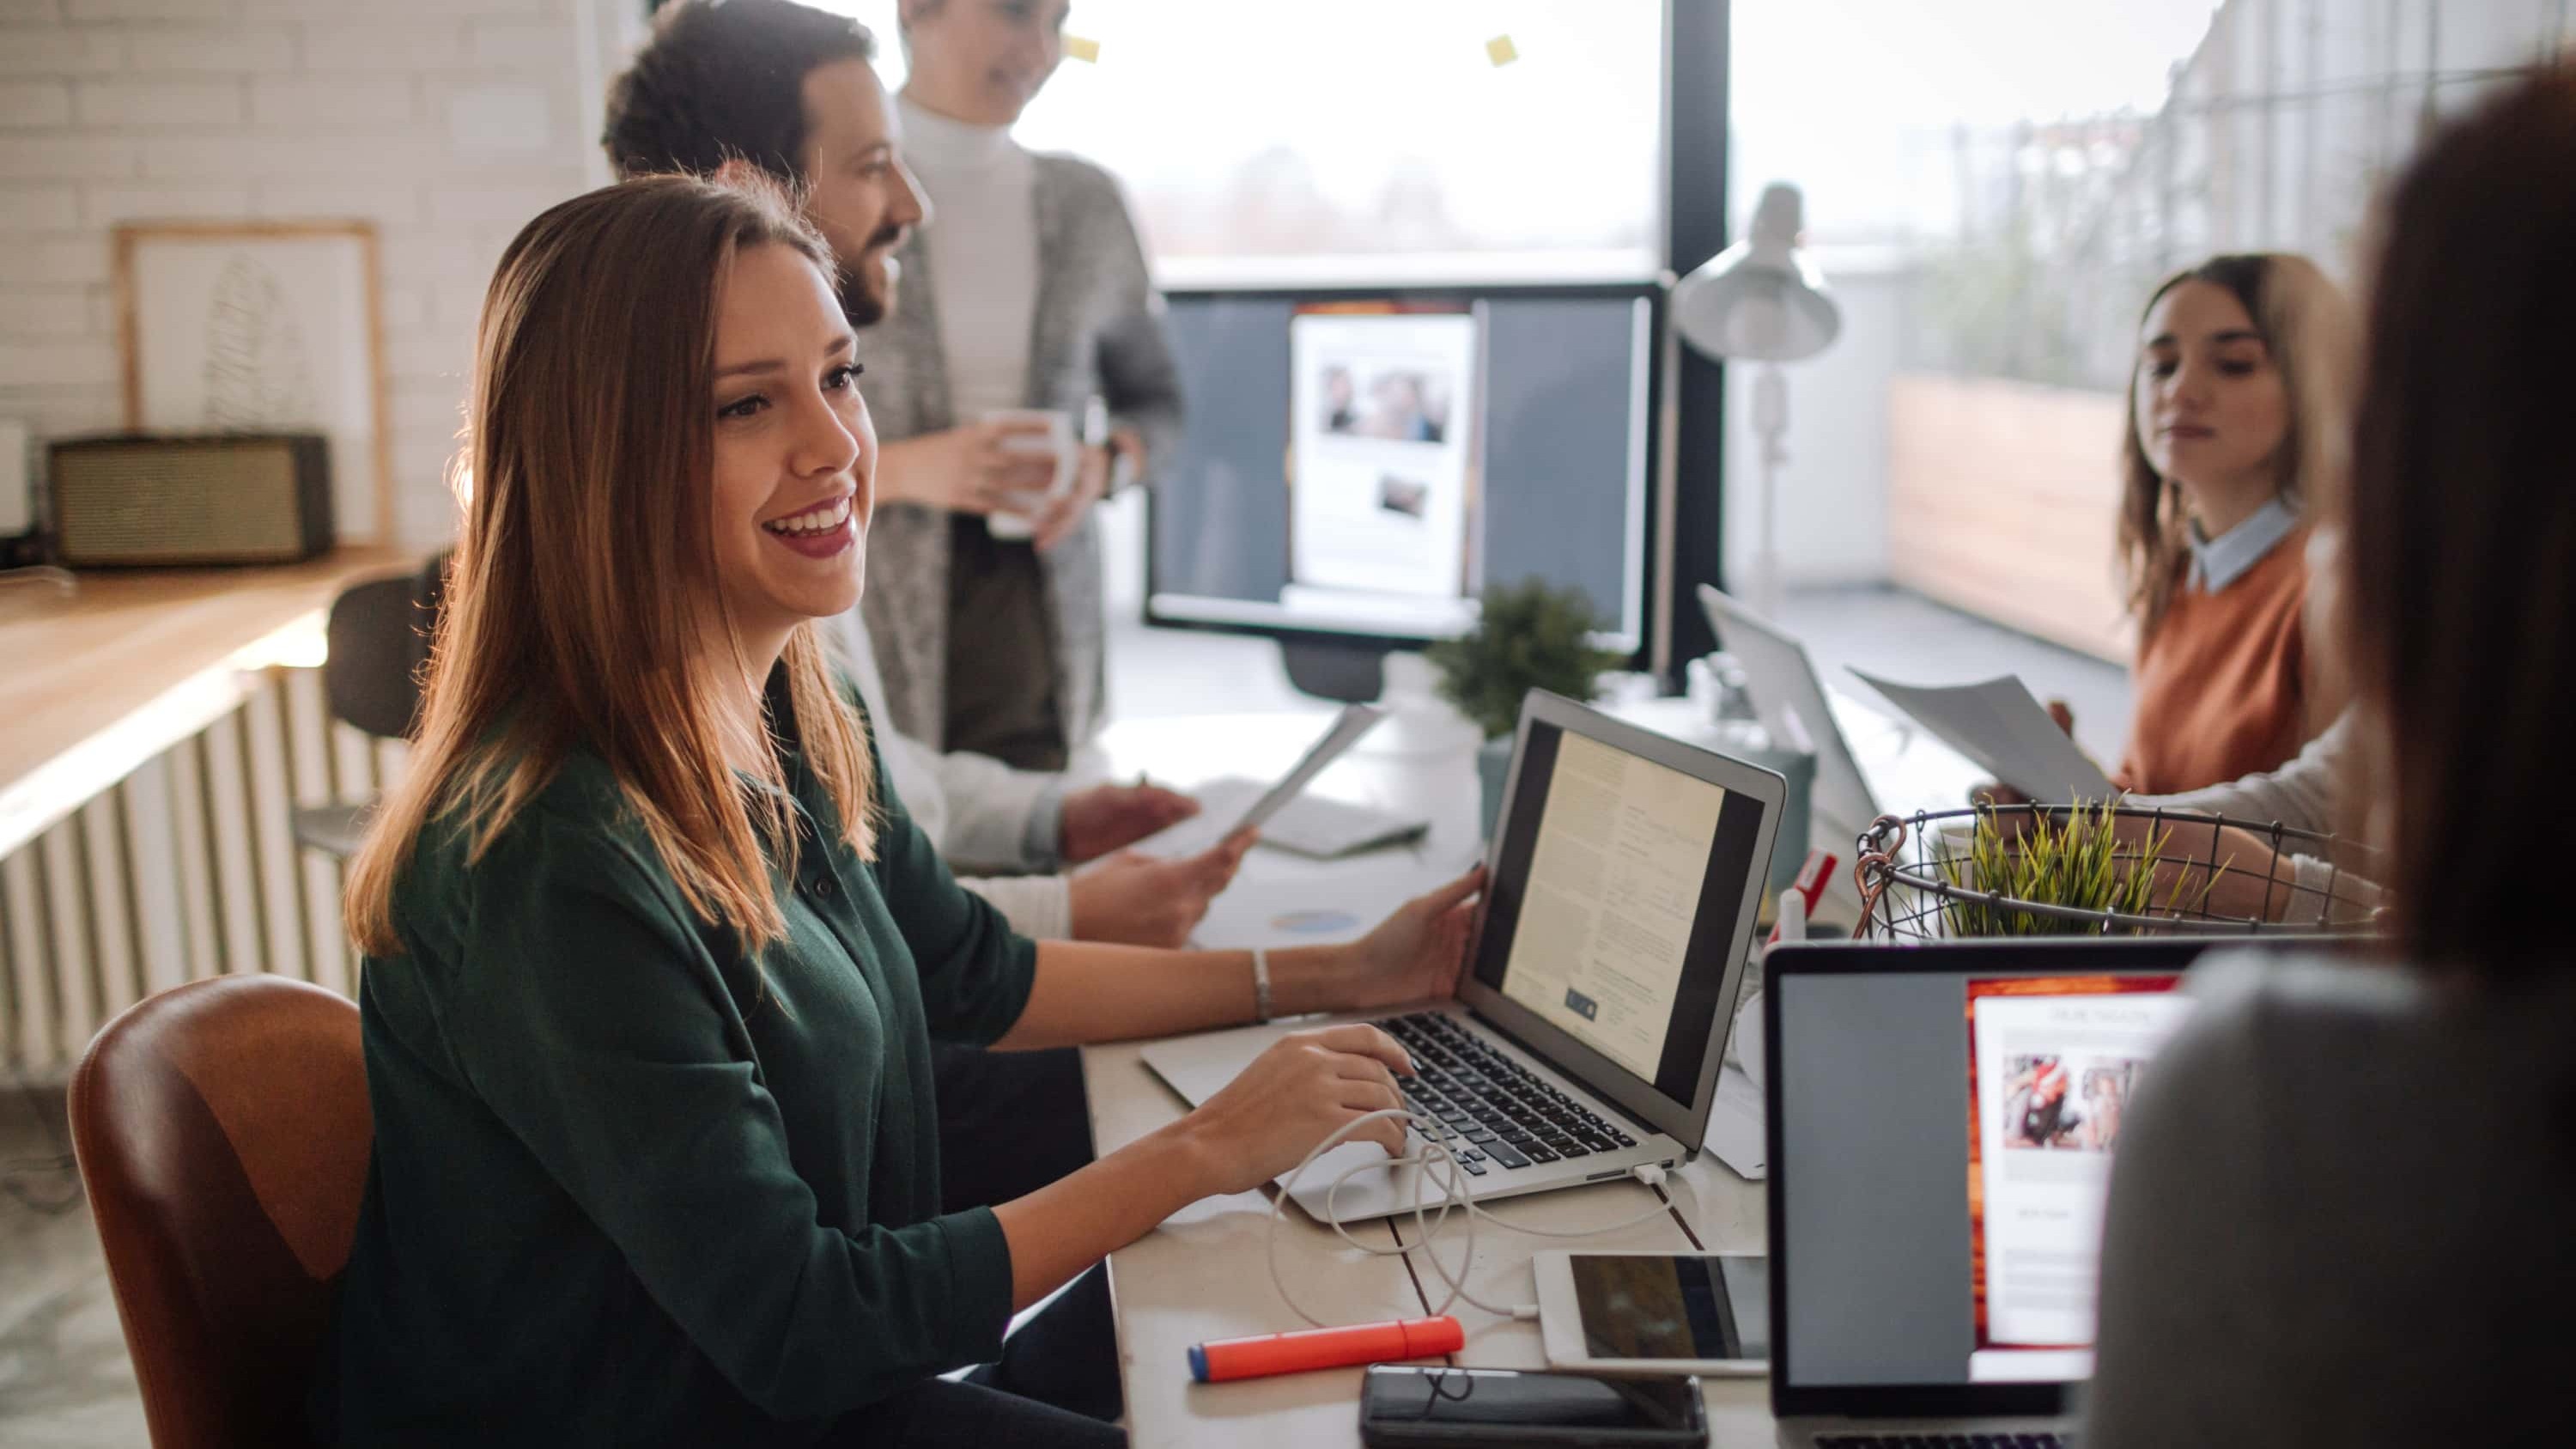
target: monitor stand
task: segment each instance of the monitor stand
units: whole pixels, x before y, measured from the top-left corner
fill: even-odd
[[[1379,699],[1384,689],[1384,661],[1389,651],[1383,646],[1320,642],[1309,640],[1282,640],[1280,646],[1282,661],[1290,684],[1305,694],[1344,703],[1368,702]]]

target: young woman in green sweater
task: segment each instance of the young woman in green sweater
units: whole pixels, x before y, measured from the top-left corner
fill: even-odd
[[[347,921],[368,959],[360,991],[376,1150],[334,1337],[313,1401],[322,1443],[1086,1444],[1123,1442],[1113,1426],[940,1372],[997,1358],[1009,1319],[1199,1196],[1250,1189],[1365,1112],[1397,1105],[1402,1049],[1364,1024],[1293,1034],[1198,1111],[1048,1187],[996,1207],[941,1214],[928,1050],[933,1036],[1014,1050],[1248,1023],[1262,1005],[1250,956],[1024,940],[955,883],[879,777],[864,724],[830,677],[811,624],[858,601],[876,451],[825,249],[772,188],[661,177],[592,192],[539,216],[508,249],[485,301],[473,384],[466,511],[409,775],[389,799],[349,881]],[[1445,995],[1455,988],[1476,875],[1408,904],[1357,945],[1277,953],[1268,963],[1272,1013],[1361,1008]],[[1396,1153],[1403,1135],[1385,1121],[1366,1135]]]

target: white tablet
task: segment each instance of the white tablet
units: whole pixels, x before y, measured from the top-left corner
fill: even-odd
[[[1768,1260],[1757,1254],[1548,1251],[1533,1259],[1545,1354],[1552,1368],[1608,1376],[1760,1376],[1768,1370]]]

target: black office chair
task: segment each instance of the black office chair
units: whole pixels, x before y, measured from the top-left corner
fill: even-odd
[[[449,553],[442,550],[413,574],[364,581],[346,588],[333,602],[326,627],[328,654],[322,670],[326,703],[331,716],[377,738],[407,738],[414,728],[421,700],[419,679],[443,595]],[[376,802],[369,800],[297,808],[292,814],[293,832],[299,843],[341,859],[351,857],[362,840]]]

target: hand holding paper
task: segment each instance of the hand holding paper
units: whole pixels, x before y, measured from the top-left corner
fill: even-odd
[[[1369,703],[1347,705],[1322,737],[1273,785],[1235,808],[1240,795],[1221,781],[1201,792],[1204,805],[1214,796],[1217,805],[1139,842],[1136,848],[1141,854],[1166,859],[1199,855],[1246,829],[1257,829],[1297,797],[1320,772],[1384,717],[1386,711]]]
[[[1851,672],[1946,743],[1989,772],[1994,779],[2033,800],[2051,804],[2108,801],[2118,792],[2107,777],[2076,745],[2015,675],[1960,686],[1916,686],[1892,682],[1855,669]]]

